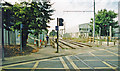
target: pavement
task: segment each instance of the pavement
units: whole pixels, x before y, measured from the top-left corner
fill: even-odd
[[[26,62],[38,60],[47,59],[57,57],[63,56],[72,55],[83,53],[90,51],[94,51],[88,47],[84,48],[72,49],[63,49],[59,47],[59,53],[56,53],[57,49],[52,47],[49,42],[47,45],[47,46],[40,49],[39,50],[39,51],[35,53],[31,53],[30,55],[19,56],[11,57],[7,57],[6,56],[5,61],[2,62],[3,67],[4,65],[8,65],[13,64]],[[35,46],[31,45],[32,47],[37,48]]]
[[[21,56],[7,58],[6,57],[4,62],[3,60],[3,69],[5,69],[5,71],[37,71],[51,71],[67,71],[65,70],[74,71],[120,71],[120,70],[118,70],[120,60],[119,59],[120,56],[118,52],[120,51],[118,48],[119,47],[88,47],[73,49],[64,49],[60,48],[59,51],[59,53],[54,53],[56,52],[56,48],[52,48],[54,47],[50,46],[50,43],[47,45],[48,46],[38,50],[40,51],[36,53],[32,53],[31,55]]]

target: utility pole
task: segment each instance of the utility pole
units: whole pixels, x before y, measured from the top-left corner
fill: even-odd
[[[94,1],[94,17],[93,28],[93,44],[95,41],[95,0]]]
[[[57,32],[57,53],[59,53],[59,48],[58,44],[59,36],[59,18],[57,18],[57,29],[58,27]]]

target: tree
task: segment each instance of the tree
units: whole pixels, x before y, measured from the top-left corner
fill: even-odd
[[[52,30],[49,34],[49,36],[56,36],[57,34],[58,33],[54,31],[56,30]]]
[[[47,23],[48,23],[53,19],[49,16],[52,16],[52,14],[54,10],[50,8],[52,7],[51,6],[52,4],[48,1],[43,1],[41,2],[37,2],[39,3],[35,2],[27,3],[28,2],[23,2],[19,4],[17,3],[12,7],[9,8],[9,11],[10,9],[13,13],[12,18],[13,16],[15,20],[14,21],[14,25],[10,28],[13,30],[20,30],[20,25],[23,24],[22,33],[23,33],[22,37],[23,47],[26,47],[27,37],[28,39],[28,34],[31,33],[35,35],[36,34],[38,35],[41,30],[44,29],[47,31]],[[36,31],[34,32],[30,31],[32,30]]]
[[[111,11],[111,10],[110,11],[107,11],[106,9],[100,10],[100,11],[99,10],[97,14],[95,14],[95,32],[97,34],[99,33],[99,30],[101,28],[101,31],[102,33],[101,33],[101,36],[104,36],[107,35],[107,30],[109,30],[109,27],[112,26],[112,32],[113,32],[113,28],[117,28],[118,27],[118,21],[113,20],[117,17],[117,13],[115,13],[114,11]],[[93,24],[93,18],[92,17],[90,23],[91,23],[90,27],[91,26],[91,28],[93,28],[92,24]],[[92,30],[93,30],[93,29]]]

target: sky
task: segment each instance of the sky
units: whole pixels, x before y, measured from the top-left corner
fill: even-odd
[[[93,2],[94,0],[51,0],[51,3],[54,3],[52,7],[53,10],[54,8],[55,12],[53,14],[52,18],[56,19],[54,20],[53,20],[49,23],[51,24],[47,24],[51,27],[49,29],[50,31],[54,29],[55,29],[55,27],[57,24],[57,18],[63,18],[64,20],[65,30],[66,28],[65,32],[68,33],[75,32],[79,32],[79,27],[78,29],[79,24],[89,23],[91,18],[93,18],[93,12],[63,12],[66,11],[93,11],[93,6],[94,8]],[[118,13],[118,1],[120,1],[120,0],[95,0],[95,10],[96,14],[98,10],[104,9],[111,10],[117,13]],[[17,0],[5,0],[5,1],[13,3],[16,2],[20,2]],[[64,27],[59,27],[62,28]]]
[[[56,19],[53,21],[52,20],[50,25],[53,27],[50,27],[54,29],[54,26],[52,26],[53,24],[56,25],[56,20],[57,16],[59,18],[63,18],[65,23],[66,33],[79,32],[79,24],[89,23],[91,18],[93,18],[94,14],[93,16],[93,12],[63,12],[66,11],[93,11],[94,3],[93,5],[93,0],[52,0],[50,1],[54,3],[53,8],[56,10],[53,17]],[[95,0],[95,5],[96,3],[95,8],[96,10],[95,11],[97,14],[97,11],[102,9],[113,10],[117,13],[118,13],[118,1],[120,0]]]

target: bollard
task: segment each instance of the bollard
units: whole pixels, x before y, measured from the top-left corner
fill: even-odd
[[[41,39],[39,42],[39,47],[41,47]]]
[[[36,40],[34,40],[34,46],[36,46]]]

